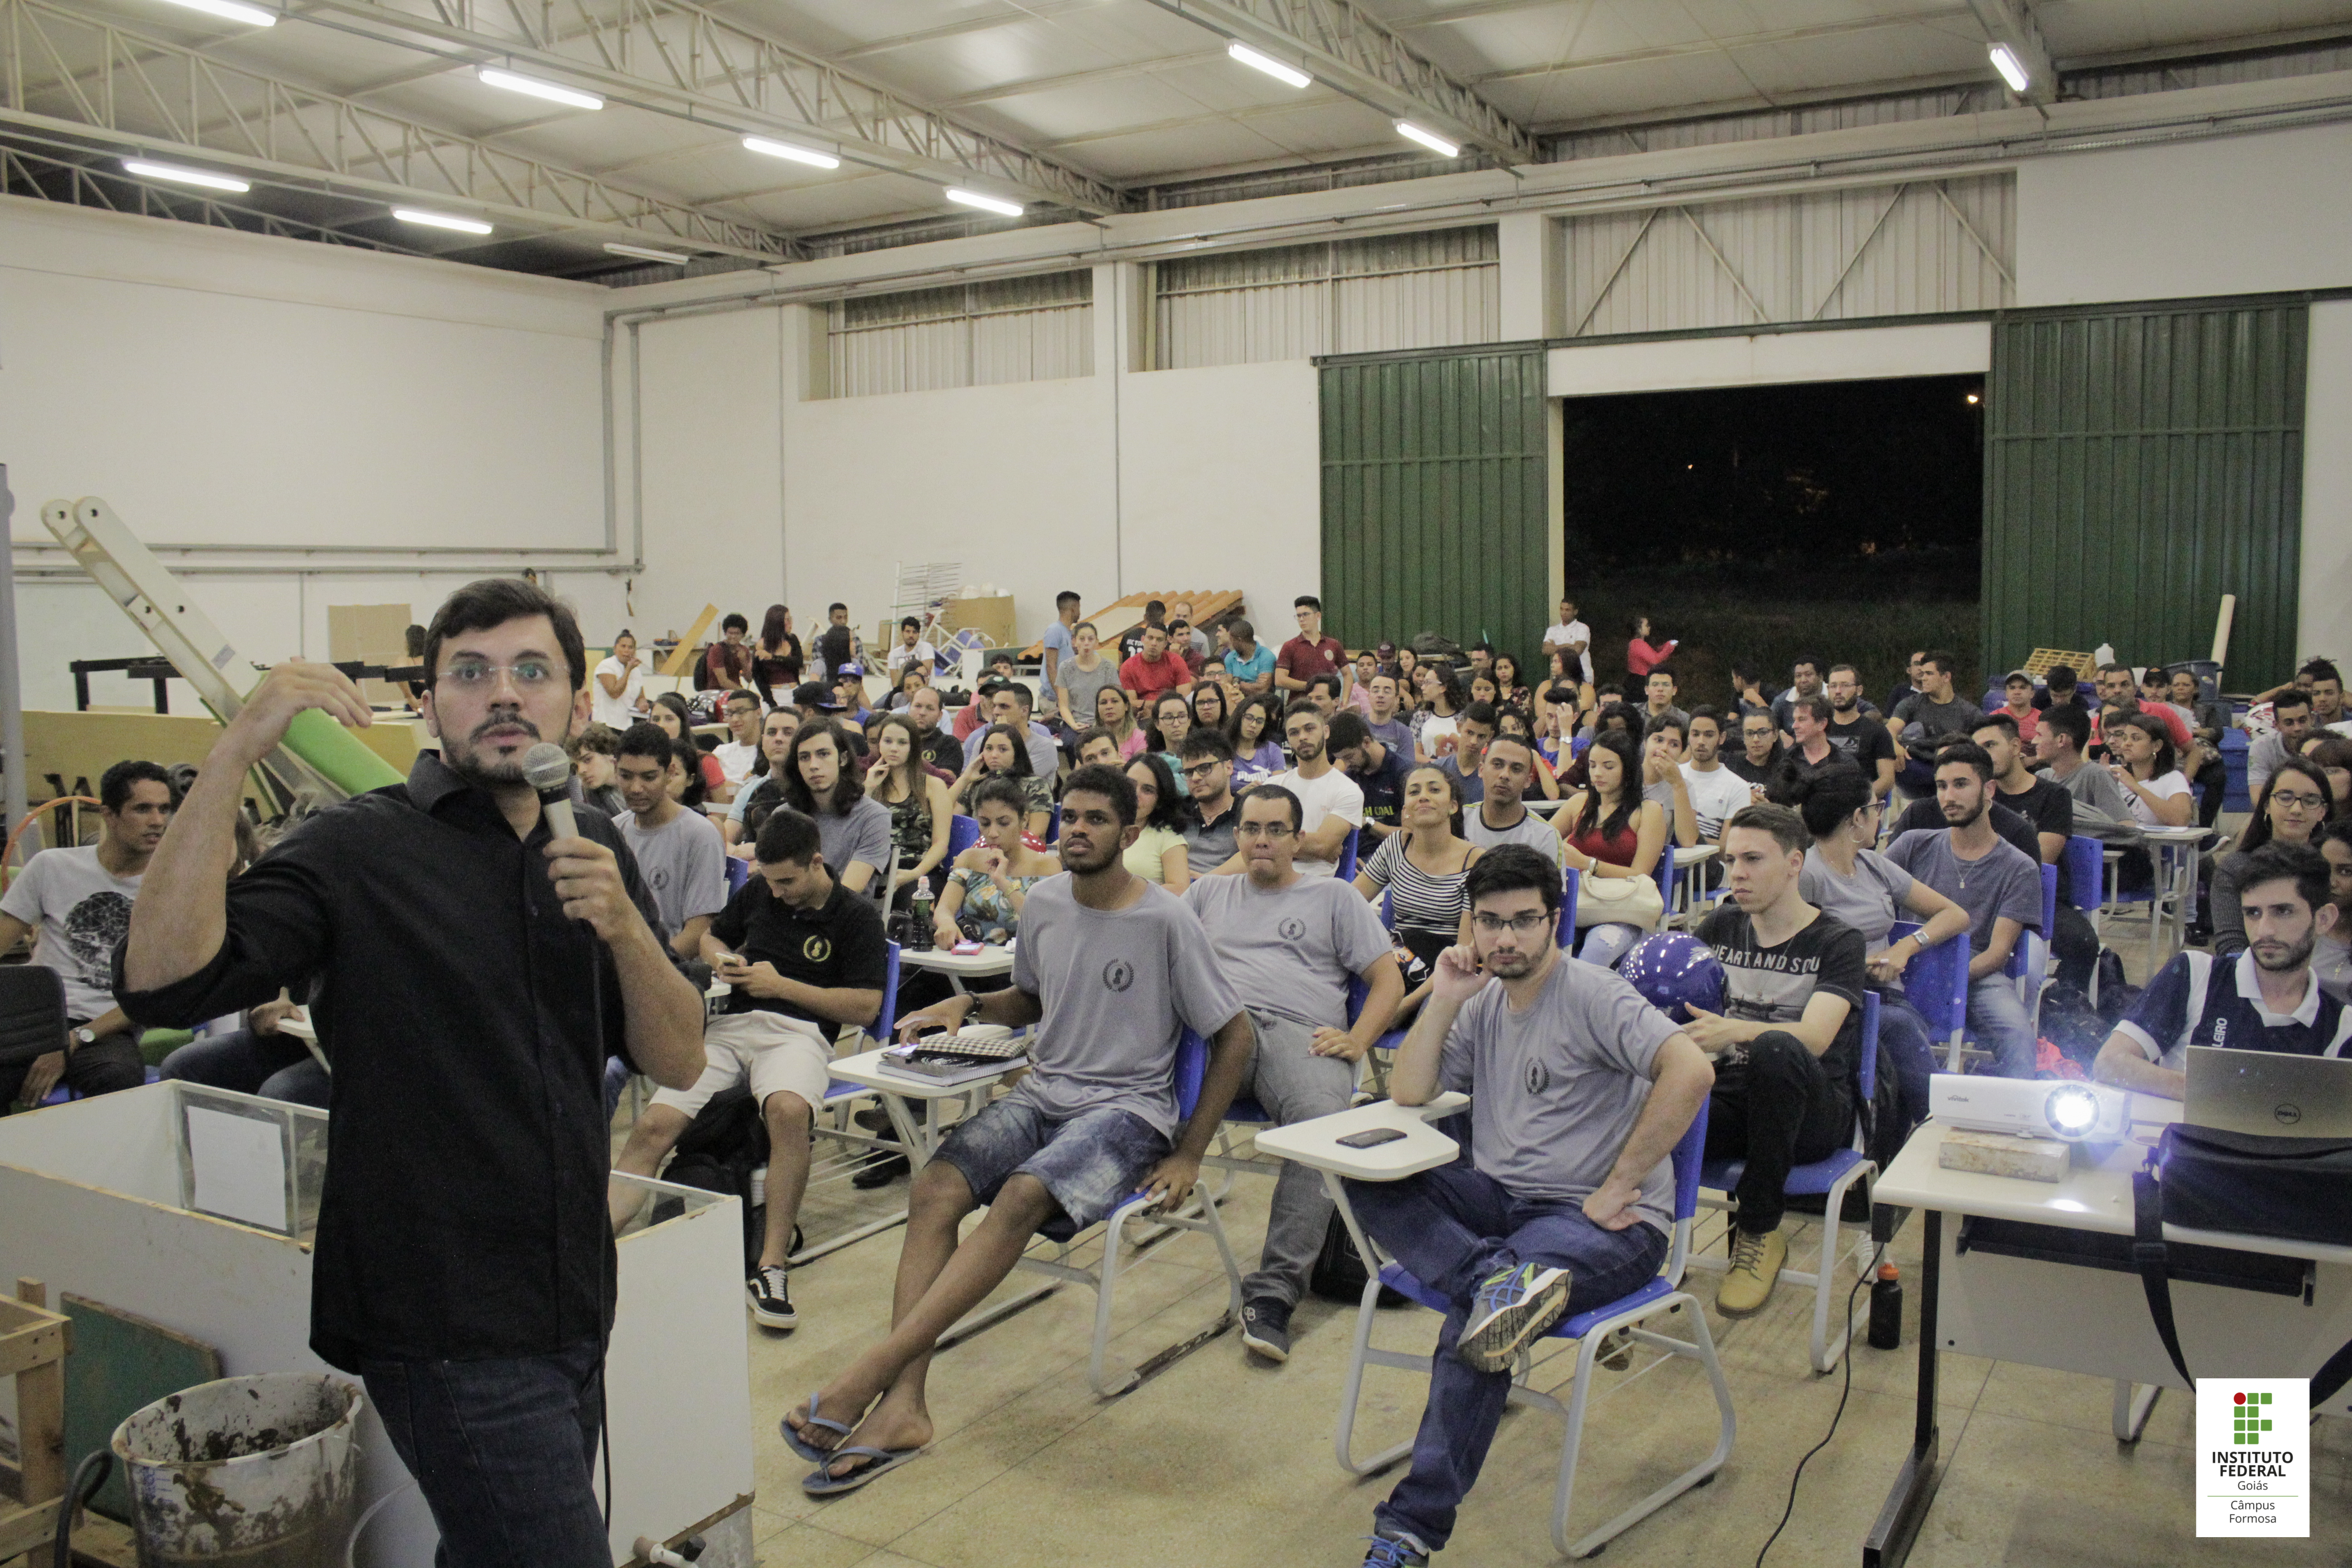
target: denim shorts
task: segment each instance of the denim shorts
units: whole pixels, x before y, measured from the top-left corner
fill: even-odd
[[[975,1197],[984,1204],[992,1202],[1013,1173],[1027,1173],[1042,1183],[1074,1227],[1080,1228],[1103,1219],[1131,1194],[1172,1147],[1166,1136],[1135,1113],[1111,1108],[1097,1109],[1057,1122],[1016,1095],[997,1100],[950,1131],[936,1153],[963,1174]]]

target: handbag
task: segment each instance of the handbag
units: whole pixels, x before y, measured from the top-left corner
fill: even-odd
[[[2352,1139],[2278,1137],[2176,1123],[2166,1127],[2158,1143],[2133,1177],[2135,1234],[2132,1253],[2157,1331],[2176,1370],[2194,1385],[2179,1341],[2169,1289],[2174,1260],[2162,1231],[2163,1225],[2337,1246],[2352,1245]],[[2316,1407],[2352,1380],[2352,1342],[2337,1350],[2310,1379],[2310,1401]]]
[[[1577,921],[1579,929],[1593,924],[1618,923],[1633,925],[1648,931],[1655,929],[1664,913],[1664,899],[1656,881],[1651,878],[1606,878],[1594,876],[1579,879]]]

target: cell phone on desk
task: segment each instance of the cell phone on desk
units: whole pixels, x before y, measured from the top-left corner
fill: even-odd
[[[1404,1139],[1404,1131],[1393,1128],[1375,1128],[1338,1138],[1334,1142],[1340,1147],[1360,1150],[1381,1145]]]

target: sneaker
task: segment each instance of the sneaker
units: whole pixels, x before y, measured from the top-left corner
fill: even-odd
[[[863,1191],[874,1190],[887,1184],[900,1176],[909,1173],[911,1167],[906,1156],[898,1154],[875,1161],[860,1168],[852,1178],[852,1187]]]
[[[780,1265],[761,1265],[746,1284],[753,1320],[765,1327],[790,1329],[797,1324],[797,1314],[789,1299],[787,1285],[787,1270]]]
[[[1274,1298],[1255,1298],[1245,1302],[1241,1314],[1242,1342],[1246,1348],[1257,1355],[1276,1363],[1286,1362],[1290,1350],[1289,1319],[1293,1308]]]
[[[1785,1237],[1778,1229],[1761,1235],[1739,1230],[1734,1232],[1730,1268],[1719,1286],[1717,1302],[1717,1311],[1729,1318],[1751,1316],[1765,1307],[1786,1259],[1787,1249]]]
[[[1520,1348],[1555,1325],[1567,1312],[1571,1279],[1567,1269],[1524,1263],[1497,1271],[1479,1285],[1471,1315],[1454,1346],[1456,1356],[1475,1371],[1491,1373],[1506,1370]]]
[[[1382,1532],[1370,1538],[1370,1547],[1364,1561],[1363,1568],[1424,1568],[1429,1561],[1429,1553],[1417,1539],[1407,1532]]]

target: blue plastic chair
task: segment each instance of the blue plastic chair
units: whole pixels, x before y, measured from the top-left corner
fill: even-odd
[[[1737,1428],[1730,1393],[1716,1352],[1704,1307],[1682,1287],[1698,1201],[1708,1110],[1704,1102],[1671,1155],[1675,1185],[1672,1244],[1662,1272],[1623,1298],[1563,1320],[1545,1338],[1579,1342],[1571,1393],[1567,1402],[1529,1385],[1530,1359],[1523,1353],[1514,1370],[1508,1400],[1549,1410],[1565,1420],[1566,1431],[1549,1522],[1554,1545],[1565,1555],[1587,1556],[1676,1497],[1707,1480],[1727,1462]],[[1718,1437],[1710,1455],[1591,1532],[1571,1542],[1567,1531],[1594,1362],[1605,1340],[1621,1328],[1642,1345],[1700,1362],[1707,1373],[1720,1415]],[[1370,1475],[1411,1453],[1411,1439],[1359,1461],[1349,1451],[1365,1367],[1381,1365],[1429,1374],[1433,1357],[1379,1349],[1370,1342],[1378,1303],[1384,1286],[1440,1314],[1451,1311],[1452,1301],[1394,1262],[1384,1262],[1367,1282],[1359,1307],[1351,1355],[1342,1395],[1335,1447],[1340,1466],[1357,1476]],[[1342,1184],[1326,1176],[1361,1258],[1380,1256],[1353,1215]],[[1685,1340],[1640,1326],[1650,1319],[1684,1309],[1693,1336]]]
[[[1848,1347],[1855,1322],[1868,1310],[1866,1301],[1840,1327],[1834,1341],[1828,1336],[1843,1205],[1848,1190],[1859,1180],[1868,1201],[1878,1168],[1865,1154],[1865,1110],[1875,1101],[1881,999],[1875,990],[1864,993],[1856,1117],[1851,1145],[1817,1161],[1794,1166],[1783,1186],[1784,1194],[1822,1197],[1824,1201],[1819,1262],[1813,1269],[1783,1268],[1781,1277],[1791,1283],[1812,1288],[1814,1299],[1811,1342],[1811,1363],[1817,1373],[1831,1372]],[[1706,1160],[1700,1179],[1703,1187],[1728,1194],[1736,1190],[1745,1172],[1745,1158]],[[1864,1278],[1875,1268],[1881,1248],[1872,1241],[1867,1221],[1863,1226],[1860,1271]],[[1728,1266],[1728,1259],[1692,1259],[1692,1267],[1722,1273]],[[1727,1199],[1702,1199],[1710,1208],[1736,1208]]]
[[[723,862],[730,899],[748,883],[751,871],[750,861],[732,855],[725,856]]]
[[[1969,991],[1967,972],[1972,946],[1964,936],[1958,936],[1917,952],[1902,976],[1904,994],[1927,1024],[1930,1042],[1942,1041],[1947,1045],[1947,1071],[1959,1071],[1965,1036]],[[1923,928],[1919,922],[1897,921],[1889,929],[1889,943],[1920,933]]]
[[[1343,881],[1352,881],[1358,871],[1359,843],[1362,831],[1360,827],[1351,828],[1341,846],[1335,873],[1337,879]]]
[[[946,855],[950,862],[980,841],[980,830],[975,818],[960,814],[951,816]]]
[[[2103,905],[2105,870],[2103,841],[2092,837],[2077,834],[2070,838],[2059,862],[2065,872],[2069,905],[2095,921]],[[2099,964],[2093,963],[2089,999],[2095,1007],[2098,999]]]

